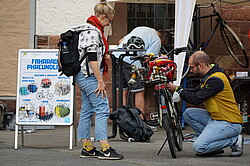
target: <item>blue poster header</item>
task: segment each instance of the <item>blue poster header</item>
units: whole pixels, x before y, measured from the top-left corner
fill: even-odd
[[[57,70],[58,68],[58,60],[56,59],[31,59],[31,64],[27,64],[27,69],[30,70],[28,69],[33,70],[46,70],[44,69],[53,70]]]

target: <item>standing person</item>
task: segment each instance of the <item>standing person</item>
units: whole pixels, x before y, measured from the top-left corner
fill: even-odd
[[[82,32],[79,36],[79,47],[80,58],[85,54],[87,54],[87,58],[82,62],[81,66],[81,70],[76,76],[76,82],[79,86],[81,91],[81,111],[79,120],[78,131],[78,137],[83,143],[83,148],[80,157],[97,157],[100,159],[107,159],[118,160],[123,158],[123,155],[117,153],[114,149],[110,147],[108,140],[107,133],[107,122],[109,114],[109,106],[107,96],[105,82],[104,84],[102,73],[106,74],[107,70],[106,60],[108,59],[108,44],[106,39],[104,36],[104,27],[109,25],[112,21],[114,17],[115,11],[109,4],[105,2],[101,2],[94,7],[95,15],[88,18],[86,23],[72,29],[75,31],[86,30]],[[97,151],[95,147],[93,147],[90,137],[91,119],[94,114],[96,114],[95,119],[95,139],[100,142],[101,150]]]
[[[231,151],[230,156],[235,157],[241,156],[243,152],[243,143],[244,139],[241,134],[243,120],[237,106],[232,89],[228,80],[222,69],[217,65],[211,66],[209,60],[209,56],[205,52],[201,51],[197,51],[191,56],[189,60],[190,72],[199,77],[202,77],[202,85],[193,89],[189,89],[185,88],[183,89],[179,88],[171,83],[167,84],[167,87],[170,91],[178,93],[182,99],[192,104],[197,105],[203,102],[205,106],[206,110],[198,108],[187,108],[184,113],[183,116],[188,125],[194,130],[198,137],[194,143],[193,148],[197,156],[204,156],[219,154],[225,153],[224,152],[223,148],[231,147]]]
[[[137,27],[133,29],[130,33],[123,37],[119,42],[118,48],[122,48],[125,46],[126,48],[133,49],[144,49],[147,51],[143,52],[138,52],[138,54],[147,54],[152,53],[158,55],[160,51],[161,45],[161,40],[158,33],[155,29],[143,26],[139,27]],[[130,87],[127,84],[130,79],[132,75],[131,70],[131,61],[129,56],[126,56],[123,60],[123,76],[123,105],[127,105],[127,97],[129,89],[130,89],[130,91],[135,93],[135,107],[139,108],[144,114],[145,112],[144,91],[144,87],[140,80],[138,79],[137,78],[136,84]],[[132,64],[139,66],[140,68],[141,66],[141,61],[137,61]],[[114,51],[114,55],[118,58],[121,53],[115,52]]]

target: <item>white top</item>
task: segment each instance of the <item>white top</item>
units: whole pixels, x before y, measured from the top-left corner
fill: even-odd
[[[137,27],[133,29],[130,33],[125,36],[124,35],[124,40],[116,47],[119,48],[123,48],[123,44],[126,44],[129,39],[133,36],[135,36],[139,37],[144,41],[145,45],[146,52],[138,52],[138,54],[147,54],[152,53],[158,55],[160,51],[161,46],[161,42],[160,38],[155,29],[143,26],[139,27]],[[120,54],[124,54],[126,52],[113,52],[114,56],[118,58]],[[130,56],[126,56],[123,60],[128,63],[131,63]],[[141,65],[139,61],[132,63],[140,67]]]
[[[102,58],[103,58],[103,54],[105,51],[105,46],[103,42],[101,33],[98,28],[90,24],[86,23],[73,28],[71,29],[74,31],[82,31],[79,35],[79,39],[78,48],[80,56],[79,59],[80,60],[86,52],[89,52],[97,53],[97,59],[99,67],[101,66]],[[83,74],[87,74],[86,65],[86,59],[88,58],[85,58],[81,64],[81,68],[83,72]],[[89,68],[90,74],[93,73],[93,72],[89,64]],[[86,48],[86,51],[85,50]]]

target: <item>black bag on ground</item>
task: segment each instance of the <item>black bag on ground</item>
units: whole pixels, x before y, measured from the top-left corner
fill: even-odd
[[[139,115],[141,114],[144,116],[141,111],[137,108],[133,107],[133,108],[126,106],[124,106],[112,112],[109,117],[114,123],[118,125],[127,136],[134,139],[136,141],[141,142],[150,140],[150,138],[153,134],[154,133],[152,129],[149,127],[145,121],[141,119]]]

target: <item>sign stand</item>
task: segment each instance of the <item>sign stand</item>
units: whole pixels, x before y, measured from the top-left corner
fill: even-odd
[[[73,142],[73,127],[74,129],[73,125],[70,125],[70,137],[69,141],[70,139],[69,144],[69,150],[70,150],[74,149],[72,148]],[[18,148],[18,126],[19,125],[15,124],[15,150],[19,149]],[[23,147],[24,145],[24,136],[23,129],[23,125],[21,125],[21,134],[22,140],[21,138],[22,144]]]
[[[20,49],[18,57],[18,73],[16,113],[15,138],[15,148],[17,151],[18,145],[18,128],[20,124],[21,128],[22,144],[24,147],[24,139],[23,126],[30,125],[35,126],[58,125],[64,125],[69,126],[70,130],[70,134],[69,149],[72,150],[73,136],[73,131],[75,123],[73,123],[75,104],[75,100],[74,93],[75,95],[75,90],[72,84],[73,79],[60,74],[58,71],[58,49]]]
[[[69,141],[70,139],[69,146],[69,150],[72,150],[73,138],[73,125],[71,125],[70,128],[70,137]]]
[[[15,128],[15,150],[17,150],[18,138],[18,125],[16,123]]]

